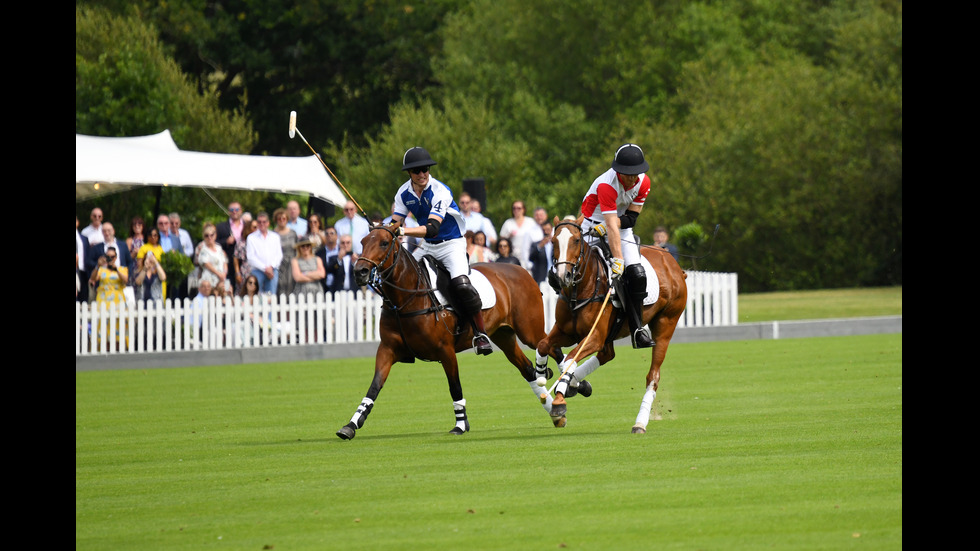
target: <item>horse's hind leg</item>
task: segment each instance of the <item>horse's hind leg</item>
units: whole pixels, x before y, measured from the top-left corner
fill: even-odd
[[[661,316],[654,319],[651,324],[654,330],[654,345],[652,349],[651,365],[646,378],[646,387],[634,425],[630,432],[640,434],[645,433],[651,414],[652,407],[659,384],[660,374],[660,369],[665,358],[667,350],[677,322],[677,317],[671,318]]]

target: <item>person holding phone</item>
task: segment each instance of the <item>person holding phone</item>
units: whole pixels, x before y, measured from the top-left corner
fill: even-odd
[[[124,293],[128,280],[128,266],[116,266],[117,254],[117,249],[110,249],[98,258],[96,269],[92,271],[90,282],[96,290],[96,303],[113,304],[125,303],[126,299]]]

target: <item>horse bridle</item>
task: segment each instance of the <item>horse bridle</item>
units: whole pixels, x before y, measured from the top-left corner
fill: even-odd
[[[373,266],[369,278],[368,285],[382,297],[390,310],[401,316],[415,316],[445,309],[444,305],[439,304],[433,287],[423,287],[422,283],[428,279],[422,267],[412,255],[408,257],[416,272],[419,285],[415,289],[404,288],[397,285],[392,281],[392,274],[398,263],[400,254],[404,252],[396,233],[386,226],[376,226],[369,231],[384,230],[392,237],[391,246],[379,263],[362,256],[355,263],[363,261]],[[395,305],[384,291],[385,286],[411,294],[429,294],[433,307],[407,313],[401,312],[403,306]],[[387,268],[383,267],[389,262],[390,257],[390,264]]]
[[[364,257],[359,257],[357,262],[363,261],[372,265],[368,285],[382,297],[385,307],[393,313],[398,325],[399,332],[405,345],[411,352],[412,356],[422,358],[414,350],[402,324],[402,318],[435,313],[447,309],[445,305],[440,304],[435,295],[435,289],[431,287],[422,287],[422,282],[429,280],[420,263],[410,253],[408,257],[417,273],[418,287],[414,289],[402,288],[391,281],[391,277],[397,264],[403,248],[399,241],[397,234],[389,228],[384,226],[376,226],[369,231],[383,230],[389,233],[392,238],[391,246],[396,250],[393,255],[390,247],[379,263]],[[393,300],[384,292],[384,286],[412,294],[428,294],[432,306],[419,310],[408,312],[402,312],[403,307],[410,303],[410,299],[400,306],[395,304]],[[445,326],[447,331],[452,333],[445,318],[437,319]],[[388,261],[391,256],[391,264],[386,268],[382,268]]]
[[[382,230],[388,232],[391,236],[395,251],[390,266],[386,269],[382,267],[392,255],[392,248],[390,247],[381,260],[380,263],[364,257],[359,257],[355,263],[355,266],[362,261],[374,266],[370,269],[373,274],[369,279],[368,284],[370,286],[381,295],[384,296],[379,284],[386,281],[389,275],[394,269],[397,264],[398,256],[402,247],[398,243],[398,236],[390,229],[384,226],[376,226],[369,231]]]
[[[559,262],[554,262],[552,269],[557,270],[560,265],[571,265],[570,269],[572,274],[572,286],[573,288],[579,284],[584,277],[584,273],[577,269],[582,263],[585,257],[587,243],[584,246],[580,247],[580,251],[576,262],[563,261]],[[580,235],[585,235],[580,225],[574,222],[568,221],[563,221],[553,228],[553,235],[557,235],[559,229],[563,226],[570,226],[578,229]]]
[[[570,269],[572,274],[572,284],[569,288],[569,296],[559,291],[559,298],[567,301],[573,311],[583,307],[589,303],[603,300],[603,296],[599,291],[599,284],[605,267],[600,255],[596,255],[595,261],[599,265],[597,270],[596,283],[593,287],[593,296],[583,300],[578,299],[576,291],[578,286],[584,278],[586,271],[578,269],[585,266],[586,255],[589,248],[598,248],[600,247],[583,242],[576,262],[563,261],[554,263],[552,269],[557,270],[558,266],[564,264],[571,265]],[[579,224],[569,221],[563,221],[554,227],[554,234],[557,235],[558,229],[565,225],[576,228],[584,238],[585,233]]]

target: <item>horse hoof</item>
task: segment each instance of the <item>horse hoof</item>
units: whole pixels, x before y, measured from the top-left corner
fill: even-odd
[[[576,391],[584,397],[591,397],[593,390],[592,385],[588,381],[582,380],[579,384]]]
[[[349,425],[346,425],[336,432],[337,436],[344,440],[352,440],[355,436],[355,429]]]
[[[634,434],[644,434],[646,433],[646,429],[642,426],[637,425],[633,427],[632,428],[631,433]]]
[[[593,390],[591,384],[586,381],[580,381],[576,387],[568,386],[567,390],[565,394],[567,398],[570,398],[580,394],[584,397],[588,397],[592,395]]]
[[[454,435],[461,435],[466,434],[464,433],[468,431],[468,428],[465,430],[459,427],[454,427],[453,429],[449,431],[449,434]]]
[[[566,423],[567,404],[566,403],[563,396],[559,394],[552,402],[552,407],[550,414],[553,422],[556,427],[564,427]]]

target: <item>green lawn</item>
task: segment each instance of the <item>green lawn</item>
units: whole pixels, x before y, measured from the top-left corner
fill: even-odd
[[[891,287],[844,289],[738,294],[739,322],[744,323],[771,321],[865,317],[902,315],[902,287]]]
[[[593,373],[594,396],[569,399],[568,427],[556,430],[522,379],[500,354],[459,356],[472,431],[461,437],[448,436],[454,418],[444,374],[435,363],[396,364],[366,424],[352,441],[340,441],[333,433],[350,419],[374,373],[371,359],[76,373],[76,550],[347,550],[537,549],[690,550],[893,550],[903,548],[902,334],[680,344],[670,347],[647,435],[631,435],[649,361],[649,351],[619,347],[616,360]]]

